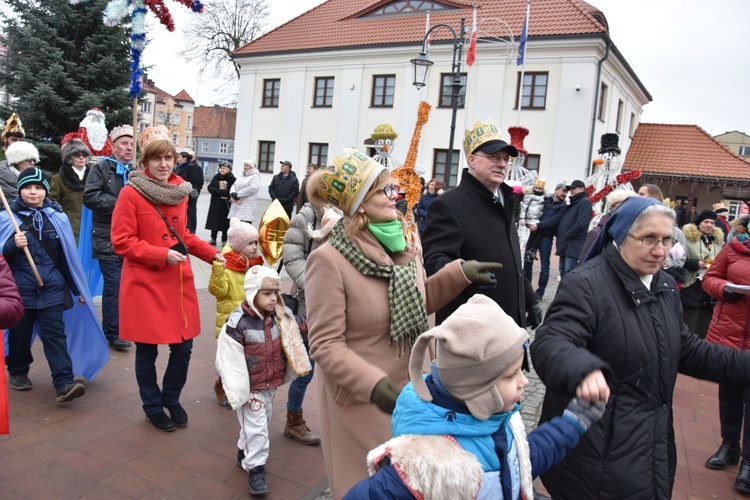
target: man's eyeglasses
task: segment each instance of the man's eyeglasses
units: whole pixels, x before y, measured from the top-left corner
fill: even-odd
[[[477,153],[473,153],[474,156],[482,157],[487,159],[491,162],[497,164],[503,163],[509,164],[511,160],[510,156],[502,155],[488,155]]]
[[[386,197],[390,198],[395,194],[398,192],[398,186],[396,185],[390,185],[390,184],[385,186],[382,190]]]
[[[654,236],[637,237],[631,234],[626,235],[641,242],[642,246],[650,249],[656,247],[660,242],[663,247],[667,249],[671,247],[673,243],[673,237],[658,238]]]

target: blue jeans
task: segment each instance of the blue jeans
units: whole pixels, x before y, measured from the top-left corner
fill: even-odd
[[[577,257],[560,256],[560,274],[561,278],[566,274],[574,269],[577,265]]]
[[[107,259],[99,259],[99,265],[103,279],[102,304],[102,327],[106,338],[110,342],[119,338],[119,300],[120,282],[122,270],[122,261],[119,257],[111,260]]]
[[[54,386],[57,390],[65,385],[74,381],[71,358],[68,352],[63,319],[63,304],[42,309],[27,309],[24,315],[18,324],[9,330],[8,343],[9,354],[6,360],[8,371],[11,375],[28,375],[30,365],[33,361],[33,356],[31,352],[31,341],[35,322],[39,327],[39,333],[43,346],[44,353],[50,368]]]
[[[307,387],[314,375],[314,361],[310,358],[311,370],[307,375],[299,377],[292,381],[288,391],[287,410],[294,412],[302,411],[302,406]],[[309,356],[309,343],[305,340],[304,344]]]
[[[169,344],[170,352],[169,358],[162,382],[162,390],[158,385],[155,363],[158,355],[158,345],[136,342],[135,372],[144,411],[149,416],[163,411],[163,407],[179,404],[179,398],[186,381],[193,342],[191,339],[175,344]]]
[[[541,269],[539,278],[538,287],[535,293],[541,297],[544,295],[549,278],[551,252],[552,250],[553,236],[540,238],[537,243],[540,256]],[[533,262],[525,264],[524,271],[525,276],[531,283],[532,275]]]

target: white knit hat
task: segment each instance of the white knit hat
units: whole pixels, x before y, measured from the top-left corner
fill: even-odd
[[[236,217],[232,217],[230,220],[230,226],[227,232],[228,243],[234,251],[239,253],[245,246],[254,241],[258,241],[259,237],[258,231],[250,224],[242,221]]]
[[[437,345],[436,366],[441,383],[451,396],[465,403],[472,415],[480,420],[486,420],[492,415],[502,411],[504,403],[496,385],[497,379],[523,356],[529,337],[525,329],[518,326],[512,318],[506,314],[496,302],[484,295],[476,294],[457,309],[440,325],[422,334],[413,346],[409,366],[409,374],[416,393],[425,401],[431,401],[432,397],[422,376],[422,365],[426,347],[434,339]]]
[[[16,165],[23,161],[30,160],[39,161],[39,154],[37,148],[29,142],[23,141],[17,141],[10,145],[6,150],[6,158],[9,164]]]

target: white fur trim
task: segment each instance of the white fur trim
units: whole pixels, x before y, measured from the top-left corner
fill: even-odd
[[[226,332],[226,323],[222,328],[218,336],[215,363],[216,368],[221,378],[225,394],[229,403],[234,410],[238,409],[249,400],[251,395],[250,378],[244,353],[244,349],[242,345],[231,338]]]
[[[9,164],[16,166],[21,162],[27,160],[32,160],[39,161],[39,154],[37,148],[29,142],[23,141],[17,141],[6,148],[6,158]]]
[[[518,411],[511,416],[509,423],[510,429],[516,444],[519,462],[521,496],[527,499],[533,499],[532,470],[530,459],[530,451],[525,428],[522,418]]]
[[[87,112],[85,118],[79,123],[79,127],[85,128],[89,143],[95,150],[99,151],[104,148],[108,135],[105,123],[105,116],[99,109],[92,109]]]
[[[309,373],[312,369],[308,355],[303,342],[297,322],[289,309],[283,306],[283,300],[279,294],[276,311],[278,324],[281,332],[281,342],[290,368],[297,374],[303,376]]]

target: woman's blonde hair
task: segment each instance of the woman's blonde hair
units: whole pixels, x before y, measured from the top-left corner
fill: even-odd
[[[171,141],[165,140],[157,140],[152,142],[151,142],[142,150],[139,162],[142,168],[146,169],[149,160],[155,157],[164,155],[170,152],[174,161],[176,161],[177,153],[174,145]]]

